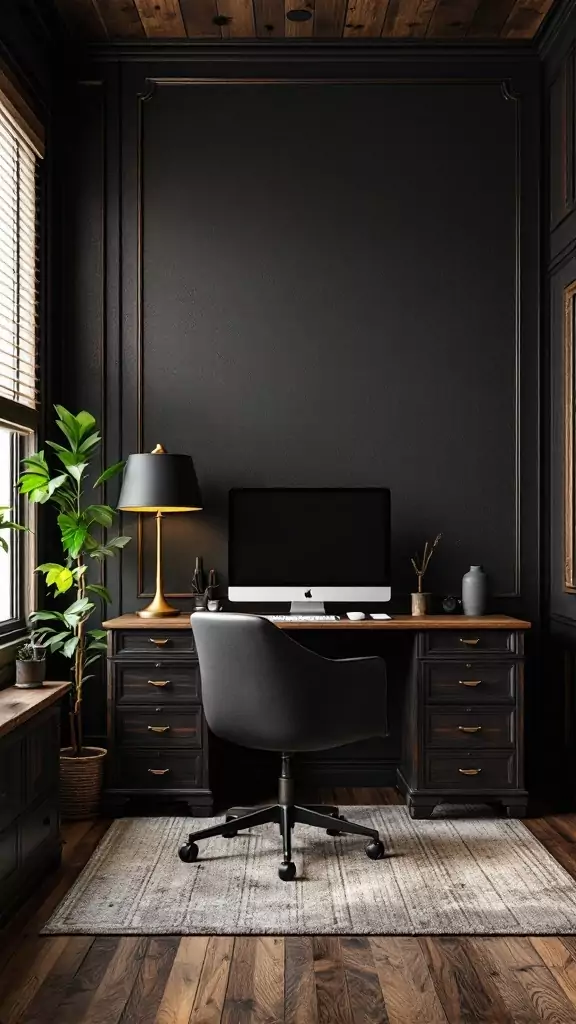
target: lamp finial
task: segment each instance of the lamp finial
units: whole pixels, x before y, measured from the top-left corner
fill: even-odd
[[[162,444],[157,444],[153,450],[152,450],[151,454],[167,454],[167,452],[165,448],[164,448]]]

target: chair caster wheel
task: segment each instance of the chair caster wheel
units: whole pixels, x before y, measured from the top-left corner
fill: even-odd
[[[222,836],[225,838],[234,838],[238,835],[238,831],[232,827],[234,822],[237,820],[237,816],[227,814],[225,820],[227,826],[230,822],[231,827],[222,832]]]
[[[339,829],[327,829],[326,834],[333,837],[337,837],[343,834]],[[344,820],[344,815],[333,815],[336,820]]]
[[[192,863],[197,860],[199,851],[198,847],[196,843],[186,843],[179,848],[179,856],[182,861],[186,863]]]
[[[291,862],[283,862],[280,866],[278,870],[279,878],[284,881],[290,881],[294,879],[296,874],[296,867],[294,863],[290,861]]]
[[[368,857],[375,860],[384,858],[384,844],[379,840],[372,840],[366,847],[365,851]]]

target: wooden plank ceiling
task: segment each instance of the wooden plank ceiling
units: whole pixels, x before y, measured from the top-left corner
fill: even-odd
[[[73,35],[92,41],[120,40],[197,39],[254,39],[286,37],[327,39],[342,38],[409,38],[491,40],[529,39],[533,37],[554,0],[56,0],[57,6]]]

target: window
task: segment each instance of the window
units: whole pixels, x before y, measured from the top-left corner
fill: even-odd
[[[37,161],[36,154],[17,132],[0,106],[0,394],[13,401],[32,409],[36,408],[37,259],[36,197]]]
[[[25,572],[27,568],[27,547],[23,535],[12,531],[4,530],[1,535],[9,550],[0,552],[2,570],[0,574],[0,624],[4,625],[6,631],[11,627],[16,630],[21,624],[29,602],[30,595],[26,593],[26,583]],[[18,522],[25,522],[25,509],[22,508],[23,502],[18,493],[17,484],[20,462],[25,453],[28,435],[5,426],[0,426],[0,508],[11,510],[5,517]]]
[[[7,510],[5,518],[27,525],[28,505],[18,496],[17,483],[21,459],[34,444],[38,402],[37,353],[38,316],[38,185],[40,154],[37,131],[26,131],[25,106],[13,89],[5,90],[6,80],[0,71],[0,506]],[[4,636],[22,629],[31,604],[32,571],[29,534],[3,529],[2,534],[9,550],[0,550],[0,635]]]

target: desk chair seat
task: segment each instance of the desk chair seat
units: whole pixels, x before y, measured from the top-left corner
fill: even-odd
[[[377,831],[341,818],[336,807],[302,806],[295,804],[290,755],[298,752],[324,750],[387,733],[385,663],[378,657],[331,660],[307,650],[266,619],[255,615],[201,612],[190,616],[199,658],[204,711],[208,725],[215,735],[242,746],[280,753],[281,761],[277,805],[254,809],[236,808],[229,811],[223,823],[192,833],[178,853],[184,862],[194,862],[198,856],[197,840],[221,835],[232,838],[241,830],[272,822],[278,823],[283,843],[283,859],[279,869],[280,879],[293,880],[296,870],[291,857],[291,832],[297,822],[324,829],[331,835],[354,834],[369,837],[366,853],[372,859],[380,859],[385,851]]]

